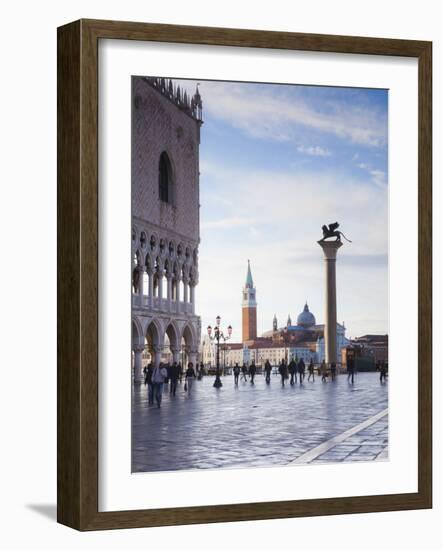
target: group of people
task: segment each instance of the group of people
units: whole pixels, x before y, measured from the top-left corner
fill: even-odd
[[[233,369],[234,380],[234,384],[238,387],[239,377],[241,371],[241,380],[248,381],[248,375],[250,376],[250,380],[251,384],[254,384],[254,380],[257,370],[257,368],[253,360],[249,368],[244,362],[241,368],[237,362]]]
[[[144,375],[144,382],[148,387],[148,402],[151,406],[156,401],[158,409],[161,407],[162,396],[164,389],[164,385],[170,383],[169,392],[172,396],[176,395],[178,381],[182,382],[183,376],[185,380],[184,390],[190,395],[192,391],[194,380],[202,376],[204,371],[203,366],[197,367],[197,373],[192,362],[189,362],[187,368],[184,372],[180,363],[175,362],[171,365],[167,365],[160,363],[157,367],[150,363],[144,367],[143,371]]]
[[[284,387],[286,381],[290,377],[290,384],[293,385],[297,383],[297,373],[301,384],[305,377],[306,366],[302,358],[299,360],[292,359],[287,366],[285,359],[281,361],[278,370],[281,377],[281,382]],[[248,376],[249,376],[251,384],[254,384],[254,379],[257,372],[257,368],[254,359],[249,367],[244,362],[241,368],[237,362],[233,368],[234,380],[234,384],[237,386],[240,380],[248,381]],[[272,366],[268,359],[265,361],[263,372],[267,384],[269,384],[271,380]],[[312,360],[308,366],[308,371],[309,373],[308,380],[313,379],[314,381],[314,364]]]
[[[170,383],[169,392],[172,396],[176,395],[178,382],[185,378],[184,390],[191,396],[194,380],[202,378],[205,372],[203,362],[194,369],[193,363],[189,362],[187,368],[183,371],[181,364],[175,362],[171,365],[160,363],[157,367],[151,363],[144,367],[144,381],[148,388],[148,404],[158,403],[156,407],[160,408],[165,384]],[[281,385],[284,386],[287,379],[291,385],[302,384],[306,374],[306,367],[303,357],[299,360],[292,358],[288,365],[283,358],[278,367],[278,372],[281,378]],[[237,362],[233,368],[234,383],[237,387],[240,380],[249,381],[253,385],[258,368],[253,360],[248,367],[244,362],[241,368]],[[332,382],[336,379],[337,371],[337,364],[331,363],[329,367],[323,359],[318,370],[322,382],[326,382],[329,374]],[[346,364],[348,382],[354,384],[355,362],[353,357],[348,357]],[[386,383],[388,367],[386,361],[379,361],[376,367],[380,374],[380,383]],[[267,359],[263,368],[266,384],[270,384],[273,366]],[[307,368],[309,381],[315,382],[315,366],[311,358]]]

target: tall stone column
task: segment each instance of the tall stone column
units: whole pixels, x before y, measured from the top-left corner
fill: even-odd
[[[168,307],[168,311],[172,311],[172,276],[169,272],[166,276],[167,280],[167,291]]]
[[[181,279],[180,277],[176,277],[176,312],[179,313],[180,313],[180,283]]]
[[[160,309],[162,309],[163,291],[163,276],[164,276],[162,271],[160,271],[157,278],[158,284],[158,291],[159,305]]]
[[[142,306],[144,305],[144,279],[145,267],[142,265],[138,267],[139,277],[139,286],[138,290],[139,296],[139,305]]]
[[[183,301],[186,305],[188,302],[188,285],[189,281],[188,277],[183,277],[184,288],[183,297]],[[184,307],[186,308],[186,306]],[[186,311],[186,309],[184,310]]]
[[[134,383],[138,384],[142,383],[143,379],[142,364],[142,355],[144,348],[142,347],[138,347],[133,350],[134,352]]]
[[[195,283],[196,282],[192,281],[190,283],[190,297],[191,309],[191,313],[194,314],[195,312]]]
[[[148,278],[149,284],[149,295],[148,299],[149,307],[152,310],[154,306],[154,273],[152,269],[148,269],[148,274],[149,280]]]
[[[336,295],[336,257],[338,249],[342,246],[342,241],[324,241],[320,240],[318,243],[324,251],[325,267],[325,327],[324,331],[325,347],[325,361],[329,366],[332,362],[337,363],[337,350],[336,346],[337,332],[337,318]]]

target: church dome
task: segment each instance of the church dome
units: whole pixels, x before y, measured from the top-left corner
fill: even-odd
[[[309,310],[308,304],[306,303],[302,312],[298,315],[297,320],[297,325],[305,328],[309,328],[315,325],[316,324],[316,320],[314,316]]]

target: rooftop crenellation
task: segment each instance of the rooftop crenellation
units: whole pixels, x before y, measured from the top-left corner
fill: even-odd
[[[146,82],[171,101],[180,109],[196,120],[201,123],[203,122],[202,115],[202,102],[199,90],[199,84],[196,85],[196,90],[193,96],[188,95],[187,91],[180,88],[180,85],[176,85],[172,79],[161,77],[143,77]]]

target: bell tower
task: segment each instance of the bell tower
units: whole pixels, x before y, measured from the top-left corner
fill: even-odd
[[[243,289],[242,312],[242,341],[245,342],[257,339],[257,313],[256,290],[253,283],[252,275],[250,266],[250,262],[248,259],[248,265],[245,285]]]

